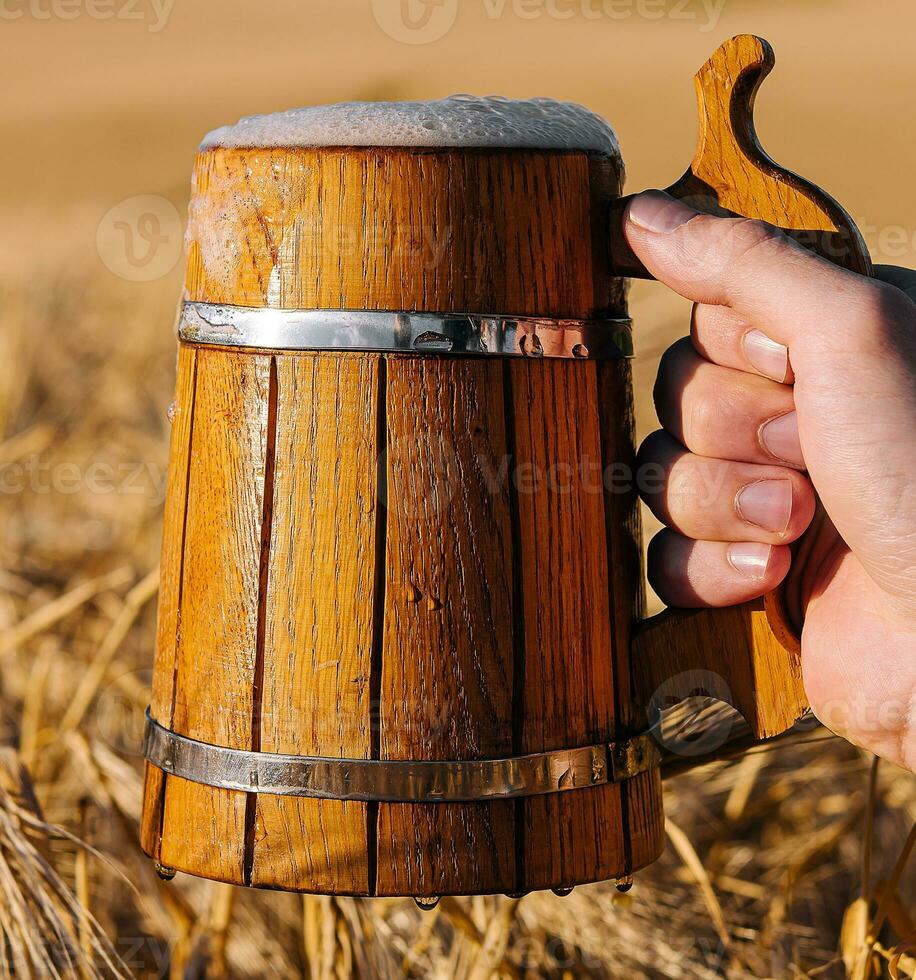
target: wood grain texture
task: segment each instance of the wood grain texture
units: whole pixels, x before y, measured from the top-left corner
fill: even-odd
[[[501,361],[493,359],[460,360],[396,357],[388,361],[387,416],[388,443],[386,577],[380,695],[380,759],[471,759],[511,755],[513,722],[512,542],[507,483],[504,474],[506,451]],[[467,804],[379,804],[377,893],[429,895],[505,890],[514,877],[514,805],[508,801]]]
[[[163,544],[161,551],[156,644],[151,699],[151,713],[161,724],[171,725],[173,720],[174,698],[174,679],[180,628],[180,614],[189,462],[196,387],[197,350],[183,346],[179,349],[175,398],[170,409],[172,424],[167,488],[165,504]]]
[[[169,547],[181,555],[174,728],[208,742],[262,750],[363,758],[479,758],[611,739],[629,713],[629,632],[642,590],[632,497],[611,501],[602,493],[600,467],[633,451],[629,375],[621,365],[345,354],[304,354],[198,348],[187,496],[186,518],[168,520]],[[198,158],[189,227],[187,298],[249,306],[440,310],[584,317],[626,315],[625,289],[608,262],[609,204],[619,193],[620,162],[575,152],[276,149],[207,151]],[[354,804],[229,793],[165,779],[162,862],[205,876],[275,888],[359,894],[434,894],[513,891],[570,884],[623,874],[654,859],[662,845],[658,776],[654,772],[621,787],[572,792],[552,800],[448,805]],[[567,484],[522,494],[513,465],[535,464]],[[150,826],[158,821],[153,774],[145,802]]]
[[[163,825],[165,787],[167,776],[163,771],[145,761],[143,783],[143,801],[139,829],[139,839],[141,850],[156,861],[160,861],[160,856]]]
[[[243,356],[216,350],[197,351],[197,384],[191,447],[173,729],[183,735],[232,748],[252,748],[253,691],[258,628],[259,576],[265,471],[270,358],[266,356]],[[168,866],[239,883],[244,881],[246,794],[212,788],[171,777],[167,780],[161,860]]]
[[[371,758],[370,696],[376,551],[376,469],[380,356],[303,354],[277,358],[278,405],[272,525],[260,735],[261,751],[352,758]],[[307,881],[314,890],[366,894],[369,888],[366,803],[258,796],[251,884],[295,889]]]
[[[154,719],[170,727],[173,722],[174,692],[180,624],[181,589],[184,547],[188,473],[196,384],[197,351],[193,348],[181,347],[178,354],[175,398],[169,411],[172,424],[162,550],[161,554],[156,643],[150,709]],[[158,861],[163,826],[164,798],[167,776],[147,763],[144,770],[144,805],[139,838],[146,853]]]
[[[762,148],[754,126],[753,109],[757,91],[776,61],[769,43],[752,35],[739,35],[721,46],[695,76],[700,124],[700,134],[695,159],[686,174],[668,191],[679,197],[687,197],[702,210],[712,210],[762,219],[784,229],[810,248],[841,265],[866,275],[872,272],[867,250],[857,227],[843,207],[819,187],[774,162]]]
[[[517,484],[517,561],[521,573],[519,618],[522,677],[516,688],[521,704],[515,751],[521,754],[612,740],[614,732],[614,686],[600,434],[595,365],[560,361],[524,361],[508,364]],[[524,889],[606,878],[618,872],[623,849],[619,786],[604,787],[532,798],[519,805]]]
[[[753,112],[757,90],[774,66],[775,57],[769,43],[753,35],[738,35],[719,47],[695,76],[700,133],[694,159],[684,175],[664,190],[700,211],[712,214],[740,216],[764,220],[782,229],[807,247],[837,264],[866,276],[873,272],[864,239],[847,211],[823,189],[773,161],[762,147],[755,128]],[[611,261],[616,274],[630,277],[653,278],[631,251],[618,226],[611,231]],[[620,213],[629,199],[623,197],[615,209]]]
[[[612,276],[606,255],[607,204],[619,190],[619,162],[580,153],[516,151],[427,151],[387,149],[216,149],[197,156],[188,229],[189,259],[185,290],[188,300],[261,307],[448,311],[578,317],[599,309],[622,310],[624,285]],[[593,238],[600,241],[599,260],[593,261]]]
[[[648,727],[647,713],[635,695],[631,661],[634,626],[646,617],[640,505],[634,490],[636,467],[636,424],[631,361],[624,360],[597,363],[598,423],[600,428],[608,566],[607,581],[613,662],[615,729],[617,738],[638,734]],[[650,771],[624,783],[620,786],[622,826],[624,875],[652,863],[664,848],[664,816],[660,772]]]
[[[633,667],[638,690],[647,702],[652,702],[657,691],[663,690],[665,706],[697,694],[697,683],[708,671],[715,675],[715,686],[707,693],[733,705],[745,718],[757,738],[766,738],[788,730],[807,709],[799,659],[785,650],[772,631],[762,601],[724,609],[706,610],[669,610],[641,624],[636,633],[633,645]]]

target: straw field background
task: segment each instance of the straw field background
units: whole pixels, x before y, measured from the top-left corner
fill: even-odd
[[[621,136],[631,189],[672,182],[692,156],[695,120],[691,75],[721,39],[745,30],[772,41],[779,63],[757,102],[760,134],[771,155],[832,191],[859,222],[878,262],[916,262],[916,203],[912,192],[915,5],[909,0],[828,0],[521,4],[460,0],[451,29],[425,44],[406,43],[361,0],[105,0],[0,0],[0,228],[0,976],[381,977],[839,978],[916,975],[916,874],[907,859],[916,820],[916,780],[814,728],[776,747],[668,780],[668,850],[624,895],[609,884],[577,889],[574,894],[445,901],[423,914],[408,900],[354,901],[239,891],[185,877],[162,883],[137,846],[142,718],[148,695],[174,354],[173,319],[181,283],[180,238],[194,148],[204,131],[248,113],[326,101],[438,97],[457,91],[568,98],[607,115]],[[654,427],[650,389],[658,356],[687,327],[687,306],[654,283],[633,290],[641,435]]]

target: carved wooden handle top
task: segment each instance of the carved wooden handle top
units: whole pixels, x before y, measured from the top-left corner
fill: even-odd
[[[703,212],[761,219],[777,226],[823,257],[860,274],[871,275],[872,269],[866,245],[852,218],[837,201],[816,185],[774,162],[761,147],[752,117],[756,93],[775,63],[773,51],[767,41],[752,35],[739,35],[721,45],[695,76],[700,127],[696,156],[683,176],[664,191]],[[653,278],[628,247],[621,232],[612,240],[612,257],[616,274],[639,278]],[[617,204],[621,214],[629,197]]]

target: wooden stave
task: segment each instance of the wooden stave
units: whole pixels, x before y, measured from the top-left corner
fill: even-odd
[[[625,874],[654,860],[662,846],[660,787],[657,773],[644,774],[627,784],[561,794],[548,801],[505,801],[495,804],[454,804],[446,814],[443,804],[381,804],[373,836],[371,804],[348,821],[355,844],[349,847],[346,863],[356,870],[350,875],[336,873],[327,862],[322,875],[314,862],[284,858],[282,847],[263,846],[264,814],[273,812],[274,838],[298,827],[324,827],[328,821],[304,819],[303,813],[317,814],[325,800],[256,800],[254,807],[245,800],[246,823],[240,861],[237,846],[223,866],[212,862],[212,854],[224,852],[223,830],[212,820],[202,840],[200,820],[193,822],[197,837],[186,837],[192,815],[175,802],[188,792],[182,781],[148,772],[144,823],[153,825],[143,835],[145,849],[165,864],[190,873],[265,887],[350,894],[395,894],[428,895],[526,891],[534,888],[563,887]],[[582,389],[593,421],[588,437],[606,463],[605,454],[632,460],[633,426],[629,368],[626,362],[490,361],[481,372],[480,359],[438,359],[425,356],[238,352],[217,352],[183,344],[181,357],[209,358],[220,356],[247,359],[268,358],[268,374],[294,373],[310,359],[323,358],[340,363],[359,357],[363,364],[379,365],[365,383],[378,389],[378,374],[385,374],[386,381],[413,373],[413,381],[434,401],[448,379],[465,385],[466,403],[487,404],[486,419],[456,419],[454,432],[468,432],[499,421],[492,396],[495,379],[501,388],[503,440],[526,417],[505,393],[527,386],[537,389],[553,378],[558,404],[570,383]],[[625,688],[629,687],[628,657],[630,628],[641,609],[641,572],[638,546],[634,546],[633,502],[604,494],[597,507],[591,502],[589,522],[580,521],[579,540],[596,552],[581,585],[591,590],[589,605],[603,605],[603,611],[584,610],[599,649],[602,635],[614,662],[599,664],[606,676],[617,675],[622,690],[615,696],[604,682],[594,694],[605,697],[603,724],[584,728],[582,734],[610,740],[617,731],[633,731],[635,722]],[[585,215],[593,230],[588,242],[589,276],[579,276],[578,295],[572,303],[565,287],[558,287],[554,296],[537,298],[536,314],[557,316],[626,315],[623,287],[602,266],[607,204],[620,191],[617,169],[608,161],[574,154],[562,155],[560,168],[541,170],[545,180],[560,182],[557,172],[587,179],[587,201],[578,201],[579,217]],[[251,275],[241,275],[233,293],[228,282],[214,290],[212,274],[206,274],[194,228],[207,220],[207,196],[192,209],[187,298],[251,305]],[[506,754],[524,747],[561,748],[578,732],[568,717],[532,741],[514,717],[506,719],[505,704],[495,743],[492,732],[472,731],[471,736],[484,738],[477,755]],[[214,173],[231,182],[232,167],[213,160],[211,154],[236,156],[235,165],[246,164],[257,151],[210,151],[197,162],[197,192],[212,190]],[[224,809],[236,815],[228,834],[237,833],[241,801],[226,791],[196,786],[191,793],[206,796],[212,816]],[[389,752],[385,731],[374,742],[370,731],[353,742],[322,748],[321,754]],[[478,856],[464,868],[455,862],[449,876],[434,866],[433,855],[441,853],[451,834],[451,853]],[[405,297],[375,296],[359,292],[343,299],[353,307],[379,308]],[[490,169],[501,155],[510,170],[528,170],[532,154],[480,154]],[[520,302],[512,294],[523,275],[509,277],[505,296],[473,296],[476,303]],[[397,453],[392,460],[387,409],[380,414],[376,403],[374,419],[384,416],[385,424],[375,437],[385,441],[388,470],[398,465]],[[525,596],[525,582],[518,582],[505,555],[493,575],[512,580],[511,594]],[[455,756],[457,733],[452,731],[452,741],[440,739],[439,757],[460,757],[470,748],[458,746],[462,754]],[[303,295],[303,282],[285,291],[303,306],[327,297]],[[183,443],[173,439],[172,465],[181,480]],[[263,750],[302,751],[302,746],[269,739]],[[580,247],[584,236],[571,223],[560,231]],[[514,635],[525,628],[525,618],[510,612]],[[403,860],[406,830],[414,832],[413,851]],[[555,648],[563,633],[554,622],[547,624]],[[157,658],[156,676],[168,671],[167,652]],[[215,742],[213,735],[194,728],[181,733]],[[569,439],[575,439],[582,420],[566,421]],[[287,422],[275,419],[274,437],[285,438]],[[403,582],[386,582],[384,592],[389,601]],[[263,421],[271,412],[262,405],[250,418]],[[414,165],[415,159],[403,152],[395,166]],[[260,444],[264,433],[248,433],[247,445]],[[501,312],[511,307],[497,305],[468,312]],[[154,832],[157,813],[164,820],[164,835]],[[553,843],[564,834],[559,864]],[[490,849],[479,846],[477,838],[489,834]],[[171,611],[160,607],[160,621],[170,622]],[[258,862],[258,852],[274,852],[270,861]],[[501,506],[508,512],[520,505],[505,499]],[[503,642],[493,645],[493,658],[500,658]],[[571,665],[564,663],[554,673],[562,678]],[[491,810],[489,819],[479,821],[482,807]],[[583,717],[590,711],[587,704],[577,705]],[[412,877],[403,875],[403,868],[418,869]],[[389,750],[401,752],[396,736]],[[542,639],[535,630],[532,652]],[[360,151],[364,171],[369,151]],[[538,867],[538,855],[552,858]],[[615,725],[614,714],[622,715],[622,725]],[[522,661],[534,655],[522,648]],[[176,536],[175,528],[166,528],[166,535]],[[282,151],[296,157],[305,151]],[[423,299],[436,306],[426,290]],[[559,411],[553,425],[562,422]],[[502,221],[511,209],[503,208]],[[192,478],[185,471],[187,488]],[[361,839],[357,827],[366,828]],[[223,807],[211,805],[221,799]]]

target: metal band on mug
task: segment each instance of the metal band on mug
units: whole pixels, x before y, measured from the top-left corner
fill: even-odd
[[[424,761],[378,760],[313,757],[232,749],[187,738],[161,726],[148,712],[143,754],[150,763],[170,775],[219,788],[274,795],[372,802],[461,802],[534,796],[621,782],[658,766],[662,755],[651,733],[647,732],[625,741],[506,758],[451,761]]]
[[[299,350],[514,356],[584,359],[616,359],[632,356],[631,322],[628,318],[583,320],[467,314],[315,309],[300,310],[243,307],[224,304],[184,302],[178,324],[178,338],[186,343],[274,350]]]

